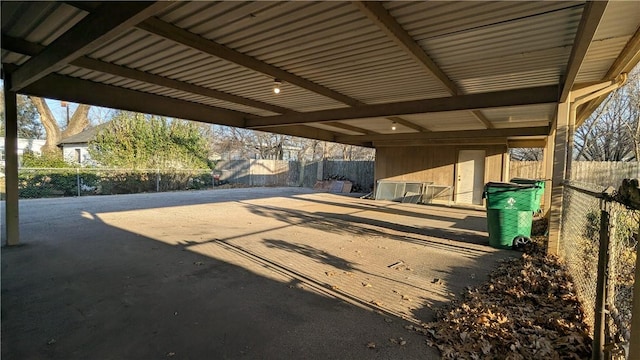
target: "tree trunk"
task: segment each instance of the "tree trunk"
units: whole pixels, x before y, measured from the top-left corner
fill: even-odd
[[[57,145],[63,140],[84,130],[89,125],[88,114],[90,106],[82,104],[80,104],[72,116],[67,127],[64,131],[61,130],[59,125],[48,106],[43,98],[31,96],[29,97],[35,106],[40,116],[41,121],[46,131],[46,140],[45,144],[41,149],[42,153],[49,152],[57,152],[60,150]]]
[[[62,140],[79,133],[83,131],[89,124],[88,113],[89,113],[90,105],[80,104],[78,106],[69,120],[69,123],[65,130],[62,133]]]

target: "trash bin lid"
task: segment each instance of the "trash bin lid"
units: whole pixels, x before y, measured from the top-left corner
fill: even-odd
[[[519,178],[513,178],[509,181],[523,184],[521,183],[527,184],[531,183],[531,184],[545,181],[545,179],[537,179]]]
[[[535,184],[521,184],[515,183],[495,182],[490,182],[485,185],[485,188],[489,188],[489,187],[493,188],[514,189],[512,190],[527,189],[532,188],[536,186]]]

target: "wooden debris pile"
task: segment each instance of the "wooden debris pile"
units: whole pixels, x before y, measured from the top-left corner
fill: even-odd
[[[428,336],[427,344],[438,347],[444,359],[583,359],[591,357],[591,340],[586,326],[583,321],[584,315],[567,272],[555,257],[545,256],[541,250],[525,253],[521,258],[504,261],[491,275],[490,280],[479,288],[467,290],[461,299],[437,312],[437,321],[426,325],[424,331]]]

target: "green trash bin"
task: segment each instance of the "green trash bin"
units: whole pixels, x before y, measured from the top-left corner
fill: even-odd
[[[515,240],[524,239],[528,240],[531,236],[532,218],[532,212],[535,206],[535,202],[537,186],[530,184],[500,183],[490,182],[485,185],[484,195],[486,198],[488,233],[489,231],[489,243],[492,247],[501,248],[512,248]]]
[[[509,182],[514,183],[521,184],[534,185],[538,187],[536,191],[534,212],[541,212],[541,200],[544,194],[545,184],[545,179],[532,179],[518,178],[514,178]]]

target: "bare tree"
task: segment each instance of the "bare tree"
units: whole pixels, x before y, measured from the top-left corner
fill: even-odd
[[[510,155],[513,160],[522,161],[543,161],[543,150],[539,148],[511,148],[510,151]]]
[[[58,144],[61,141],[84,130],[89,124],[88,114],[90,107],[89,105],[80,104],[76,109],[70,118],[68,123],[63,129],[53,115],[49,107],[43,98],[31,96],[29,98],[36,108],[40,116],[40,119],[45,129],[47,135],[45,144],[40,151],[45,152],[55,152],[59,151]]]
[[[223,159],[247,159],[251,158],[283,160],[286,153],[291,155],[285,158],[301,161],[316,161],[324,159],[357,160],[373,160],[376,152],[372,149],[349,145],[340,144],[316,140],[250,130],[223,126],[214,126],[213,150],[219,154]]]
[[[607,98],[585,122],[575,132],[574,157],[579,160],[596,161],[628,161],[640,159],[640,67],[630,73],[626,84],[610,94]]]

